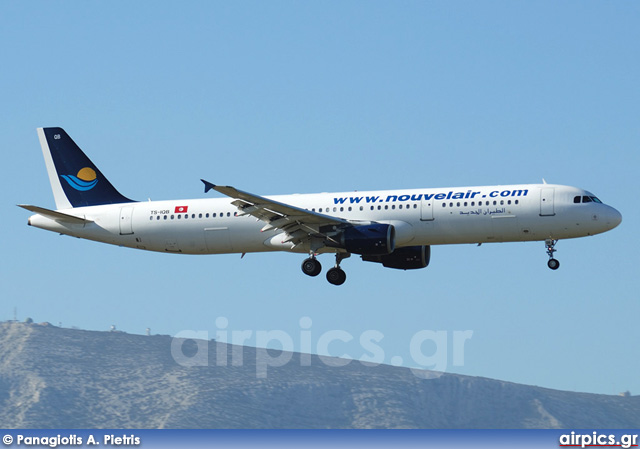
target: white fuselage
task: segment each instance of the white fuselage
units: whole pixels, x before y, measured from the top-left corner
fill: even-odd
[[[597,202],[575,203],[573,198],[594,195],[579,188],[547,184],[399,190],[389,191],[351,192],[271,196],[267,198],[308,210],[358,223],[372,222],[393,224],[396,232],[396,247],[423,245],[526,241],[583,237],[604,232],[618,225],[621,219],[620,213],[610,206]],[[124,203],[67,209],[59,212],[90,220],[86,225],[62,222],[40,215],[33,215],[29,220],[30,225],[72,236],[122,246],[153,251],[189,254],[212,254],[281,251],[309,252],[309,246],[284,243],[283,232],[277,229],[260,232],[265,223],[251,216],[241,214],[229,198],[218,198]],[[324,247],[317,252],[334,252],[342,250]]]

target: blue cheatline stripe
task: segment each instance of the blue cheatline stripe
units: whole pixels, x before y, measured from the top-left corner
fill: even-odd
[[[75,189],[81,191],[86,191],[90,190],[95,187],[98,181],[97,179],[90,181],[85,181],[78,178],[72,175],[59,175],[64,179],[65,179],[70,186]]]

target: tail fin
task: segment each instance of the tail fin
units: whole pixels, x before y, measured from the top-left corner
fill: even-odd
[[[62,128],[38,128],[37,130],[56,204],[57,209],[108,204],[134,202],[119,193],[100,171]]]

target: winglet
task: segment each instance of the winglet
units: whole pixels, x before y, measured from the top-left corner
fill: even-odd
[[[206,193],[215,188],[217,186],[203,179],[200,180],[205,184],[205,188],[204,192]]]

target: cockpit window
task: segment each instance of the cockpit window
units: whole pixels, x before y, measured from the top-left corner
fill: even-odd
[[[601,200],[594,196],[588,196],[584,195],[586,196],[575,196],[573,200],[574,204],[584,203],[588,203],[593,202],[602,204]]]

